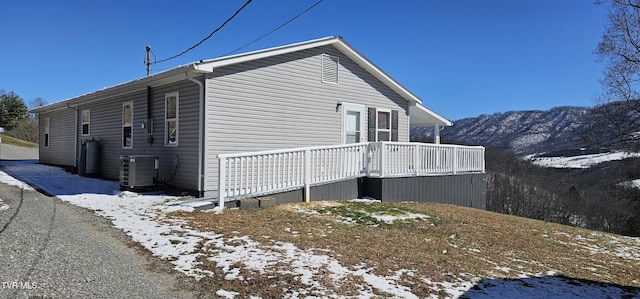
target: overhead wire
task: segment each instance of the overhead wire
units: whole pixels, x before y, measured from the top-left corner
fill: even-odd
[[[319,1],[309,7],[297,15],[285,22],[269,32],[250,42],[238,48],[226,53],[220,56],[226,56],[232,54],[253,44],[282,28],[290,23],[299,17],[303,15],[323,2],[325,0],[319,0]]]
[[[180,53],[165,59],[155,61],[154,65],[155,64],[168,61],[169,60],[174,59],[190,51],[199,46],[214,35],[214,34],[220,30],[228,23],[240,13],[244,8],[250,4],[253,0],[249,0],[243,4],[235,13],[214,30],[206,37],[194,45]]]

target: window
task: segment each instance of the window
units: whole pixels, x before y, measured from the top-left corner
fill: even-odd
[[[357,111],[347,111],[346,114],[347,115],[345,127],[345,143],[355,143],[359,142],[360,138],[360,113]]]
[[[44,146],[47,147],[49,146],[49,118],[45,118],[44,121]]]
[[[325,54],[322,54],[322,82],[338,84],[338,71],[339,59],[338,57]]]
[[[179,111],[179,95],[176,91],[175,93],[170,93],[165,95],[165,146],[178,146],[178,133]]]
[[[372,108],[368,108],[368,141],[372,142],[381,141],[398,141],[398,110],[391,110]]]
[[[363,141],[362,137],[366,133],[362,131],[364,127],[364,121],[365,117],[364,115],[365,107],[362,105],[346,103],[341,104],[343,111],[343,143],[357,143]]]
[[[83,110],[82,113],[82,135],[85,136],[90,135],[90,110]]]
[[[133,148],[132,138],[133,116],[133,102],[124,102],[122,108],[122,148]]]
[[[377,141],[391,141],[391,125],[390,127],[391,119],[391,111],[383,111],[377,110],[377,129],[376,131]]]

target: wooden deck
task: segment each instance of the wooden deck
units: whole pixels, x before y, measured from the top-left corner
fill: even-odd
[[[306,201],[313,199],[312,187],[365,178],[371,181],[385,182],[389,187],[392,182],[399,187],[402,183],[401,178],[466,176],[485,173],[484,146],[469,146],[417,143],[379,142],[355,143],[354,144],[287,149],[283,150],[227,154],[219,155],[219,202],[223,205],[225,200],[251,198],[295,191],[302,192],[302,198]],[[469,186],[451,181],[448,188],[442,190],[463,190]],[[356,184],[356,191],[350,193],[362,197],[360,190],[363,185]],[[419,185],[425,185],[423,179]],[[386,189],[381,186],[380,190]]]

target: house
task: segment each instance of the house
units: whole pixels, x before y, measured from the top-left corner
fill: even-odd
[[[158,180],[177,187],[194,191],[201,196],[217,196],[223,179],[229,173],[219,167],[228,160],[219,158],[246,152],[281,151],[289,149],[386,142],[409,143],[409,129],[411,125],[433,126],[438,144],[440,127],[452,125],[450,121],[424,107],[421,100],[380,69],[340,37],[328,37],[269,49],[195,62],[132,81],[34,109],[33,113],[39,114],[40,144],[40,163],[65,166],[75,168],[84,167],[83,145],[90,140],[98,141],[97,175],[109,179],[118,179],[121,171],[121,156],[152,155],[158,157]],[[371,175],[371,159],[360,155],[355,165],[361,168],[353,178]],[[482,155],[482,169],[475,172],[484,173],[484,159]],[[281,183],[272,181],[267,185],[274,186]]]

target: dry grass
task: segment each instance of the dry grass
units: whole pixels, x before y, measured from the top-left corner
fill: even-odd
[[[38,144],[19,139],[17,138],[2,134],[0,134],[1,142],[7,144],[8,144],[25,147],[38,147]]]
[[[633,240],[603,233],[468,208],[430,203],[376,204],[378,208],[396,208],[428,215],[428,219],[381,225],[370,221],[358,224],[341,222],[336,216],[338,212],[319,214],[301,213],[300,209],[321,210],[326,207],[318,203],[308,203],[253,210],[230,210],[220,215],[202,212],[170,214],[172,216],[186,219],[192,227],[202,231],[211,231],[228,236],[234,235],[248,236],[266,246],[284,242],[293,244],[303,250],[326,249],[326,254],[337,260],[346,268],[355,268],[365,265],[376,275],[389,275],[403,269],[411,270],[413,275],[402,275],[403,284],[421,298],[439,291],[427,288],[421,279],[426,278],[439,282],[454,282],[460,279],[468,281],[486,277],[499,278],[516,278],[520,275],[545,275],[551,271],[568,277],[628,286],[640,287],[640,257],[626,259],[616,256],[616,252],[639,244],[623,244]],[[255,273],[243,273],[244,280],[225,280],[222,271],[212,262],[202,257],[202,268],[215,272],[216,276],[203,279],[198,288],[201,296],[207,297],[220,288],[237,291],[244,296],[249,294],[267,297],[282,297],[289,286],[301,283],[295,277],[283,275],[272,276]],[[357,294],[357,286],[362,283],[359,277],[353,277],[341,282],[340,289],[335,291],[346,296]],[[313,277],[330,289],[333,282],[322,277]]]

